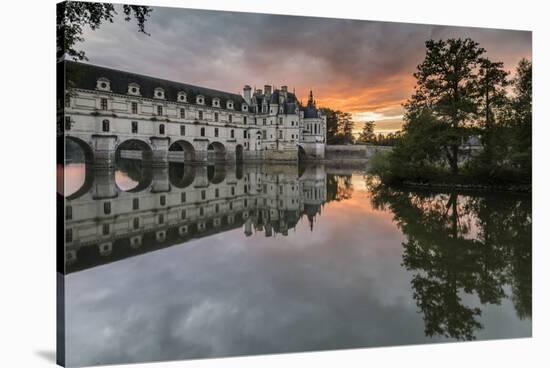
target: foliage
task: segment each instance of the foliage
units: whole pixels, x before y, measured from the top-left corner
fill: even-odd
[[[98,29],[103,22],[112,22],[117,13],[113,4],[109,3],[85,2],[79,2],[68,1],[57,4],[57,57],[59,61],[65,54],[75,60],[88,60],[84,51],[75,49],[76,44],[84,41],[83,34],[84,27],[89,27],[93,30]],[[145,30],[145,23],[147,19],[152,11],[152,7],[123,4],[122,7],[125,21],[129,21],[133,18],[137,21],[138,32],[149,35]]]
[[[389,164],[383,176],[387,181],[394,182],[412,181],[419,182],[473,183],[516,183],[529,184],[531,180],[531,102],[532,98],[531,77],[531,63],[523,59],[517,67],[515,79],[509,80],[502,62],[494,62],[485,57],[485,50],[472,40],[468,39],[431,40],[426,42],[426,56],[414,74],[417,82],[413,95],[405,104],[405,122],[401,136],[395,143],[393,152],[388,158]],[[509,97],[509,85],[513,87],[514,94]]]
[[[321,108],[321,110],[326,117],[327,131],[327,144],[350,144],[354,142],[353,131],[353,120],[350,113],[344,112],[337,110],[333,110],[329,108]]]
[[[376,139],[376,134],[375,136],[374,130],[375,122],[373,121],[365,121],[362,130],[357,139],[357,142],[365,143],[373,141]]]

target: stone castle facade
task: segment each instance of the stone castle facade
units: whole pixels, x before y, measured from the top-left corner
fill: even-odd
[[[300,159],[324,159],[326,135],[326,118],[317,107],[311,91],[307,104],[302,105],[295,94],[289,91],[287,86],[276,88],[266,84],[263,89],[252,90],[250,86],[244,86],[242,94],[235,94],[187,84],[170,81],[78,62],[64,61],[58,65],[58,72],[64,75],[64,98],[62,123],[65,137],[74,141],[82,147],[88,159],[100,166],[111,166],[117,154],[132,158],[139,158],[162,164],[169,161],[193,162],[257,160],[280,161],[296,161]]]

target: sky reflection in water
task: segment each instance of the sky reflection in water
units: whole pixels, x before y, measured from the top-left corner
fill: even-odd
[[[317,350],[428,343],[450,340],[489,339],[531,336],[530,301],[530,232],[530,198],[509,196],[487,200],[482,196],[453,196],[446,194],[395,192],[369,188],[363,174],[323,169],[326,180],[327,200],[311,222],[304,214],[286,236],[276,232],[272,238],[257,230],[248,238],[241,227],[133,257],[71,273],[66,277],[67,359],[69,365],[103,364]],[[514,235],[510,238],[494,235],[508,232],[487,221],[497,211],[512,222],[501,221]],[[125,172],[118,171],[115,176],[117,184],[123,190],[136,186]],[[525,265],[519,269],[511,264]],[[459,216],[453,218],[454,208]]]

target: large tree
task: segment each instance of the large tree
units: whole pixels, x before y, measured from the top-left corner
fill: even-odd
[[[426,41],[426,53],[424,61],[418,66],[414,76],[417,82],[413,96],[405,103],[406,119],[413,120],[421,114],[426,109],[430,110],[437,120],[445,124],[450,128],[445,131],[445,138],[444,153],[453,174],[458,174],[459,148],[463,139],[467,134],[465,129],[476,116],[478,105],[476,90],[478,83],[477,71],[481,62],[481,58],[485,51],[478,43],[468,38],[464,39],[452,39],[436,41],[432,40]]]
[[[88,60],[84,51],[75,49],[76,44],[84,41],[83,34],[84,27],[89,27],[93,30],[98,29],[103,22],[112,22],[117,13],[113,4],[109,3],[85,2],[79,2],[68,1],[57,4],[57,59],[59,60],[66,55],[76,60]],[[145,34],[149,34],[145,31],[145,23],[153,9],[148,6],[141,6],[124,4],[122,7],[125,21],[129,21],[133,18],[137,21],[138,32]]]

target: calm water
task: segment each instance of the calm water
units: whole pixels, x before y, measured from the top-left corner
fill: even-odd
[[[103,364],[411,344],[522,337],[531,337],[531,198],[526,196],[416,192],[383,188],[363,172],[324,167],[266,166],[193,167],[173,164],[169,169],[142,169],[138,162],[128,161],[112,171],[86,170],[82,163],[65,166],[65,193],[70,214],[66,222],[68,228],[66,294],[66,318],[67,364],[72,365]]]

